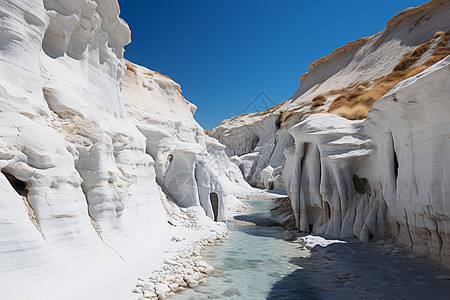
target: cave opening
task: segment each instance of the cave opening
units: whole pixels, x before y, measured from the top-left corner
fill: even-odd
[[[214,221],[217,221],[218,213],[218,197],[217,193],[213,192],[211,192],[210,195],[210,200],[213,212],[213,217]]]
[[[360,178],[356,175],[354,174],[352,178],[354,188],[358,193],[365,194],[369,189],[369,182],[367,178]]]
[[[27,197],[28,193],[28,191],[26,188],[27,183],[17,178],[11,174],[10,174],[3,171],[2,172],[10,183],[13,188],[19,195]]]

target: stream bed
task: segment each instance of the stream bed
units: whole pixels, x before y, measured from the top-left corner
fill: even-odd
[[[278,226],[264,226],[254,225],[250,222],[253,218],[261,220],[275,204],[272,200],[256,200],[248,202],[252,205],[252,212],[244,217],[245,221],[231,222],[227,224],[232,233],[229,239],[204,251],[202,255],[204,260],[215,267],[214,275],[206,278],[207,283],[194,289],[188,289],[170,298],[173,299],[226,299],[230,298],[241,299],[298,299],[298,295],[304,295],[306,299],[319,299],[314,295],[318,292],[308,287],[308,283],[299,284],[297,278],[295,285],[276,284],[291,274],[304,273],[294,277],[312,278],[317,271],[312,269],[306,270],[298,264],[297,259],[303,255],[308,256],[308,251],[300,250],[298,244],[288,242],[283,240],[284,227]]]
[[[424,295],[433,299],[447,299],[450,291],[450,276],[447,269],[435,264],[415,258],[405,253],[378,245],[368,246],[356,241],[330,245],[324,248],[315,246],[312,251],[302,249],[301,244],[283,241],[283,233],[286,229],[280,226],[271,226],[268,216],[271,208],[275,206],[275,202],[271,200],[251,200],[247,202],[253,207],[249,214],[234,217],[238,221],[227,224],[232,233],[228,239],[205,250],[202,254],[203,260],[215,267],[214,275],[206,277],[207,282],[194,289],[186,289],[170,298],[176,300],[196,299],[269,299],[273,300],[304,299],[423,299]]]

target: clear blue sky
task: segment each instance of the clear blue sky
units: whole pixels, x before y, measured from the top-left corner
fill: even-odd
[[[384,29],[387,21],[405,8],[422,4],[428,1],[422,0],[379,0],[375,1],[325,0],[304,1],[286,0],[271,1],[265,0],[209,0],[119,0],[121,8],[121,16],[130,26],[132,33],[132,43],[126,47],[125,57],[129,60],[169,76],[181,85],[184,97],[198,106],[195,118],[206,130],[216,126],[224,119],[245,113],[249,103],[263,90],[276,104],[289,99],[297,89],[299,82],[299,76],[306,72],[310,63],[350,41],[374,34]]]

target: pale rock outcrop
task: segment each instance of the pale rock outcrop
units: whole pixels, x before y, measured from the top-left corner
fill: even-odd
[[[205,135],[192,116],[196,107],[180,97],[179,85],[161,75],[153,76],[156,84],[148,86],[158,97],[138,97],[127,101],[143,101],[148,103],[132,103],[126,109],[122,97],[122,86],[126,68],[122,49],[130,40],[130,29],[120,17],[117,0],[48,0],[42,1],[20,0],[4,0],[0,6],[1,23],[0,30],[0,152],[0,229],[2,233],[0,239],[0,296],[9,299],[70,298],[81,299],[94,290],[98,296],[109,299],[120,298],[131,291],[126,286],[134,281],[135,271],[153,267],[149,255],[157,256],[174,243],[169,239],[178,231],[193,240],[203,233],[207,236],[211,230],[225,230],[206,217],[204,212],[214,219],[210,198],[212,192],[216,192],[218,219],[224,220],[232,209],[238,209],[241,203],[228,193],[234,187],[248,188],[238,169],[226,156],[223,145]],[[180,213],[170,203],[173,198],[184,206],[201,205],[206,209],[195,210],[200,225],[196,230],[175,225],[172,216]],[[152,122],[139,119],[145,108],[160,116]],[[184,185],[190,186],[183,203],[178,196]],[[173,155],[174,165],[166,164],[169,153]],[[134,121],[132,107],[140,112]],[[228,201],[231,208],[225,211],[224,203]],[[167,151],[167,156],[162,159],[161,151]],[[171,120],[161,123],[156,120]],[[139,258],[146,258],[138,264]]]
[[[224,120],[218,127],[206,132],[209,136],[213,137],[226,146],[225,152],[231,157],[236,156],[240,158],[238,165],[245,178],[251,185],[262,187],[260,175],[261,171],[269,165],[275,168],[284,165],[283,147],[292,143],[292,137],[288,134],[278,134],[282,120],[282,114],[283,110],[289,107],[289,101],[275,107],[264,113],[250,114],[239,117],[235,120]]]
[[[181,94],[180,86],[169,78],[156,72],[147,69],[127,62],[128,68],[124,82],[123,96],[128,114],[136,120],[136,125],[139,130],[147,139],[147,151],[154,159],[157,180],[164,186],[180,206],[187,207],[194,205],[199,205],[203,207],[207,215],[218,220],[224,220],[239,207],[240,203],[233,195],[239,187],[248,188],[248,184],[243,180],[242,175],[236,164],[232,163],[225,153],[225,147],[215,139],[206,135],[203,130],[193,117],[196,107],[185,99]],[[218,207],[213,208],[214,197],[218,202]]]
[[[372,152],[370,141],[371,140],[358,134],[358,128],[362,121],[351,121],[332,114],[314,114],[289,130],[295,140],[295,148],[287,152],[287,166],[284,170],[285,184],[291,198],[293,210],[296,217],[298,227],[303,231],[311,231],[335,236],[348,237],[355,235],[364,240],[368,240],[368,229],[365,222],[369,215],[377,217],[378,203],[372,204],[374,200],[366,195],[369,186],[367,180],[356,177],[358,162]],[[379,218],[368,222],[376,221],[386,226],[390,226],[382,213]],[[380,233],[376,238],[385,238],[384,234]],[[376,234],[374,227],[370,234]],[[367,167],[364,163],[363,167]]]
[[[381,194],[389,208],[393,223],[392,230],[398,241],[412,248],[414,252],[426,255],[450,263],[450,188],[449,184],[450,164],[448,157],[450,150],[449,96],[450,92],[450,55],[447,58],[414,77],[402,82],[376,103],[367,120],[364,121],[363,134],[370,137],[377,148],[370,164],[374,166],[368,178],[375,177],[375,186],[381,190]]]
[[[282,166],[275,168],[269,165],[264,169],[260,172],[261,184],[261,185],[267,189],[272,190],[280,190],[284,189],[284,183],[282,178],[282,174],[283,168]]]
[[[299,89],[288,101],[264,112],[247,114],[226,120],[207,133],[227,146],[227,153],[240,168],[245,178],[250,184],[270,189],[274,176],[271,169],[282,167],[284,187],[290,196],[298,228],[304,231],[311,231],[344,237],[358,236],[362,241],[394,237],[401,243],[410,246],[414,251],[448,263],[450,256],[448,252],[449,216],[447,209],[449,199],[446,156],[449,152],[447,140],[450,126],[448,122],[448,57],[443,61],[449,50],[450,2],[442,0],[433,0],[423,5],[408,9],[391,19],[383,32],[347,44],[311,64],[308,73],[301,76]],[[366,98],[376,103],[365,121],[352,121],[330,114],[324,114],[341,94],[348,98],[366,93],[368,98],[379,93],[374,87],[381,88],[386,95],[380,99]],[[398,78],[407,78],[413,68],[411,79],[401,82],[389,92]],[[365,119],[364,114],[353,116],[353,119]],[[333,112],[345,115],[345,108]],[[434,61],[438,63],[426,70]],[[401,66],[399,71],[395,73],[396,66]]]
[[[352,121],[330,114],[315,114],[289,130],[295,139],[295,148],[286,149],[287,162],[284,171],[285,184],[291,198],[297,225],[302,231],[310,231],[344,237],[356,236],[363,241],[393,237],[400,243],[410,247],[415,252],[449,263],[450,227],[450,213],[448,209],[450,191],[447,177],[450,167],[447,157],[450,152],[448,96],[450,92],[450,56],[420,74],[402,82],[377,102],[365,121]]]
[[[18,212],[25,201],[33,212],[33,219],[40,226],[20,226],[22,231],[12,230],[7,222],[1,222],[3,242],[1,260],[4,267],[3,276],[9,269],[34,268],[39,267],[44,272],[66,260],[77,260],[99,251],[114,256],[97,236],[101,230],[105,240],[107,235],[112,234],[109,222],[117,222],[120,228],[123,222],[118,220],[125,204],[133,207],[136,203],[121,203],[120,199],[130,182],[118,169],[115,163],[112,141],[115,137],[114,121],[122,123],[124,130],[134,143],[129,146],[144,155],[144,139],[125,117],[118,83],[123,75],[123,64],[120,59],[124,46],[129,40],[129,29],[118,17],[118,12],[96,10],[96,3],[91,1],[48,1],[40,2],[11,0],[3,2],[0,8],[2,15],[0,62],[2,72],[0,76],[2,139],[2,182],[7,185],[6,178],[26,200],[13,196],[11,187],[5,189],[9,193],[1,197],[10,207]],[[107,150],[101,154],[104,166],[98,173],[85,181],[83,177],[89,173],[83,166],[90,155],[97,155],[99,146]],[[75,49],[69,41],[83,37],[86,45],[81,51],[82,57],[73,58]],[[117,28],[122,36],[109,36],[108,31],[96,25],[103,21],[110,27]],[[120,48],[119,53],[105,43],[90,39],[97,34],[107,39]],[[110,185],[108,201],[100,202],[95,194],[101,194],[105,185]],[[98,181],[97,191],[89,191],[89,180]],[[11,210],[2,210],[2,217],[12,218]],[[150,169],[150,159],[145,164],[140,167]],[[106,86],[105,92],[99,91],[98,85]],[[116,1],[105,1],[112,5],[116,5]],[[36,251],[38,259],[30,253]],[[70,246],[74,251],[63,250]],[[125,149],[114,149],[119,153]],[[37,232],[41,240],[35,239]],[[81,117],[84,122],[76,122]],[[87,131],[92,136],[85,136]]]
[[[407,55],[425,43],[436,37],[428,48],[412,66],[419,66],[432,56],[443,37],[435,34],[450,30],[450,20],[447,16],[450,12],[450,2],[443,0],[433,0],[418,7],[408,9],[391,19],[386,25],[386,29],[372,36],[351,42],[311,64],[308,72],[300,77],[300,86],[293,96],[285,102],[263,112],[246,114],[223,121],[219,126],[208,131],[208,135],[214,137],[227,147],[226,151],[229,156],[255,154],[247,164],[254,165],[254,169],[246,167],[245,170],[251,171],[243,176],[252,185],[262,187],[260,183],[260,172],[269,165],[274,168],[285,165],[284,150],[293,145],[293,139],[288,130],[312,114],[329,110],[331,104],[339,95],[338,91],[344,90],[350,87],[357,89],[360,84],[373,87],[377,79],[390,74],[395,66]],[[314,98],[321,95],[325,97],[325,101],[317,108],[312,108]]]

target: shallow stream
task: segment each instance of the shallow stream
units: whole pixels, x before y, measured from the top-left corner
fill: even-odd
[[[298,250],[300,245],[284,241],[281,234],[286,230],[280,226],[268,226],[248,225],[252,222],[228,223],[229,228],[232,232],[229,239],[204,251],[202,255],[204,260],[215,267],[215,272],[213,276],[207,277],[207,284],[196,288],[186,290],[172,297],[171,299],[226,299],[230,298],[245,299],[299,299],[297,295],[304,295],[306,299],[315,299],[316,291],[308,288],[308,284],[299,282],[301,276],[306,280],[312,276],[317,271],[303,269],[298,265],[298,260],[301,255],[308,255],[307,251]],[[274,201],[266,200],[250,201],[252,212],[244,219],[250,222],[254,218],[261,219],[275,205]],[[297,273],[305,273],[295,279],[294,285],[276,284],[288,275]]]
[[[237,222],[232,222],[227,225],[232,232],[229,239],[205,250],[202,254],[204,260],[215,267],[214,275],[206,277],[207,282],[194,289],[187,289],[169,298],[176,300],[196,299],[247,299],[251,300],[262,299],[280,300],[305,299],[423,299],[425,295],[429,299],[450,299],[450,275],[449,270],[431,262],[414,257],[408,252],[399,251],[394,245],[376,243],[365,245],[355,240],[313,249],[311,253],[300,249],[300,244],[284,241],[283,236],[284,228],[279,226],[269,226],[268,217],[271,208],[275,206],[275,202],[271,200],[253,200],[248,202],[253,208],[247,215],[236,216]]]

